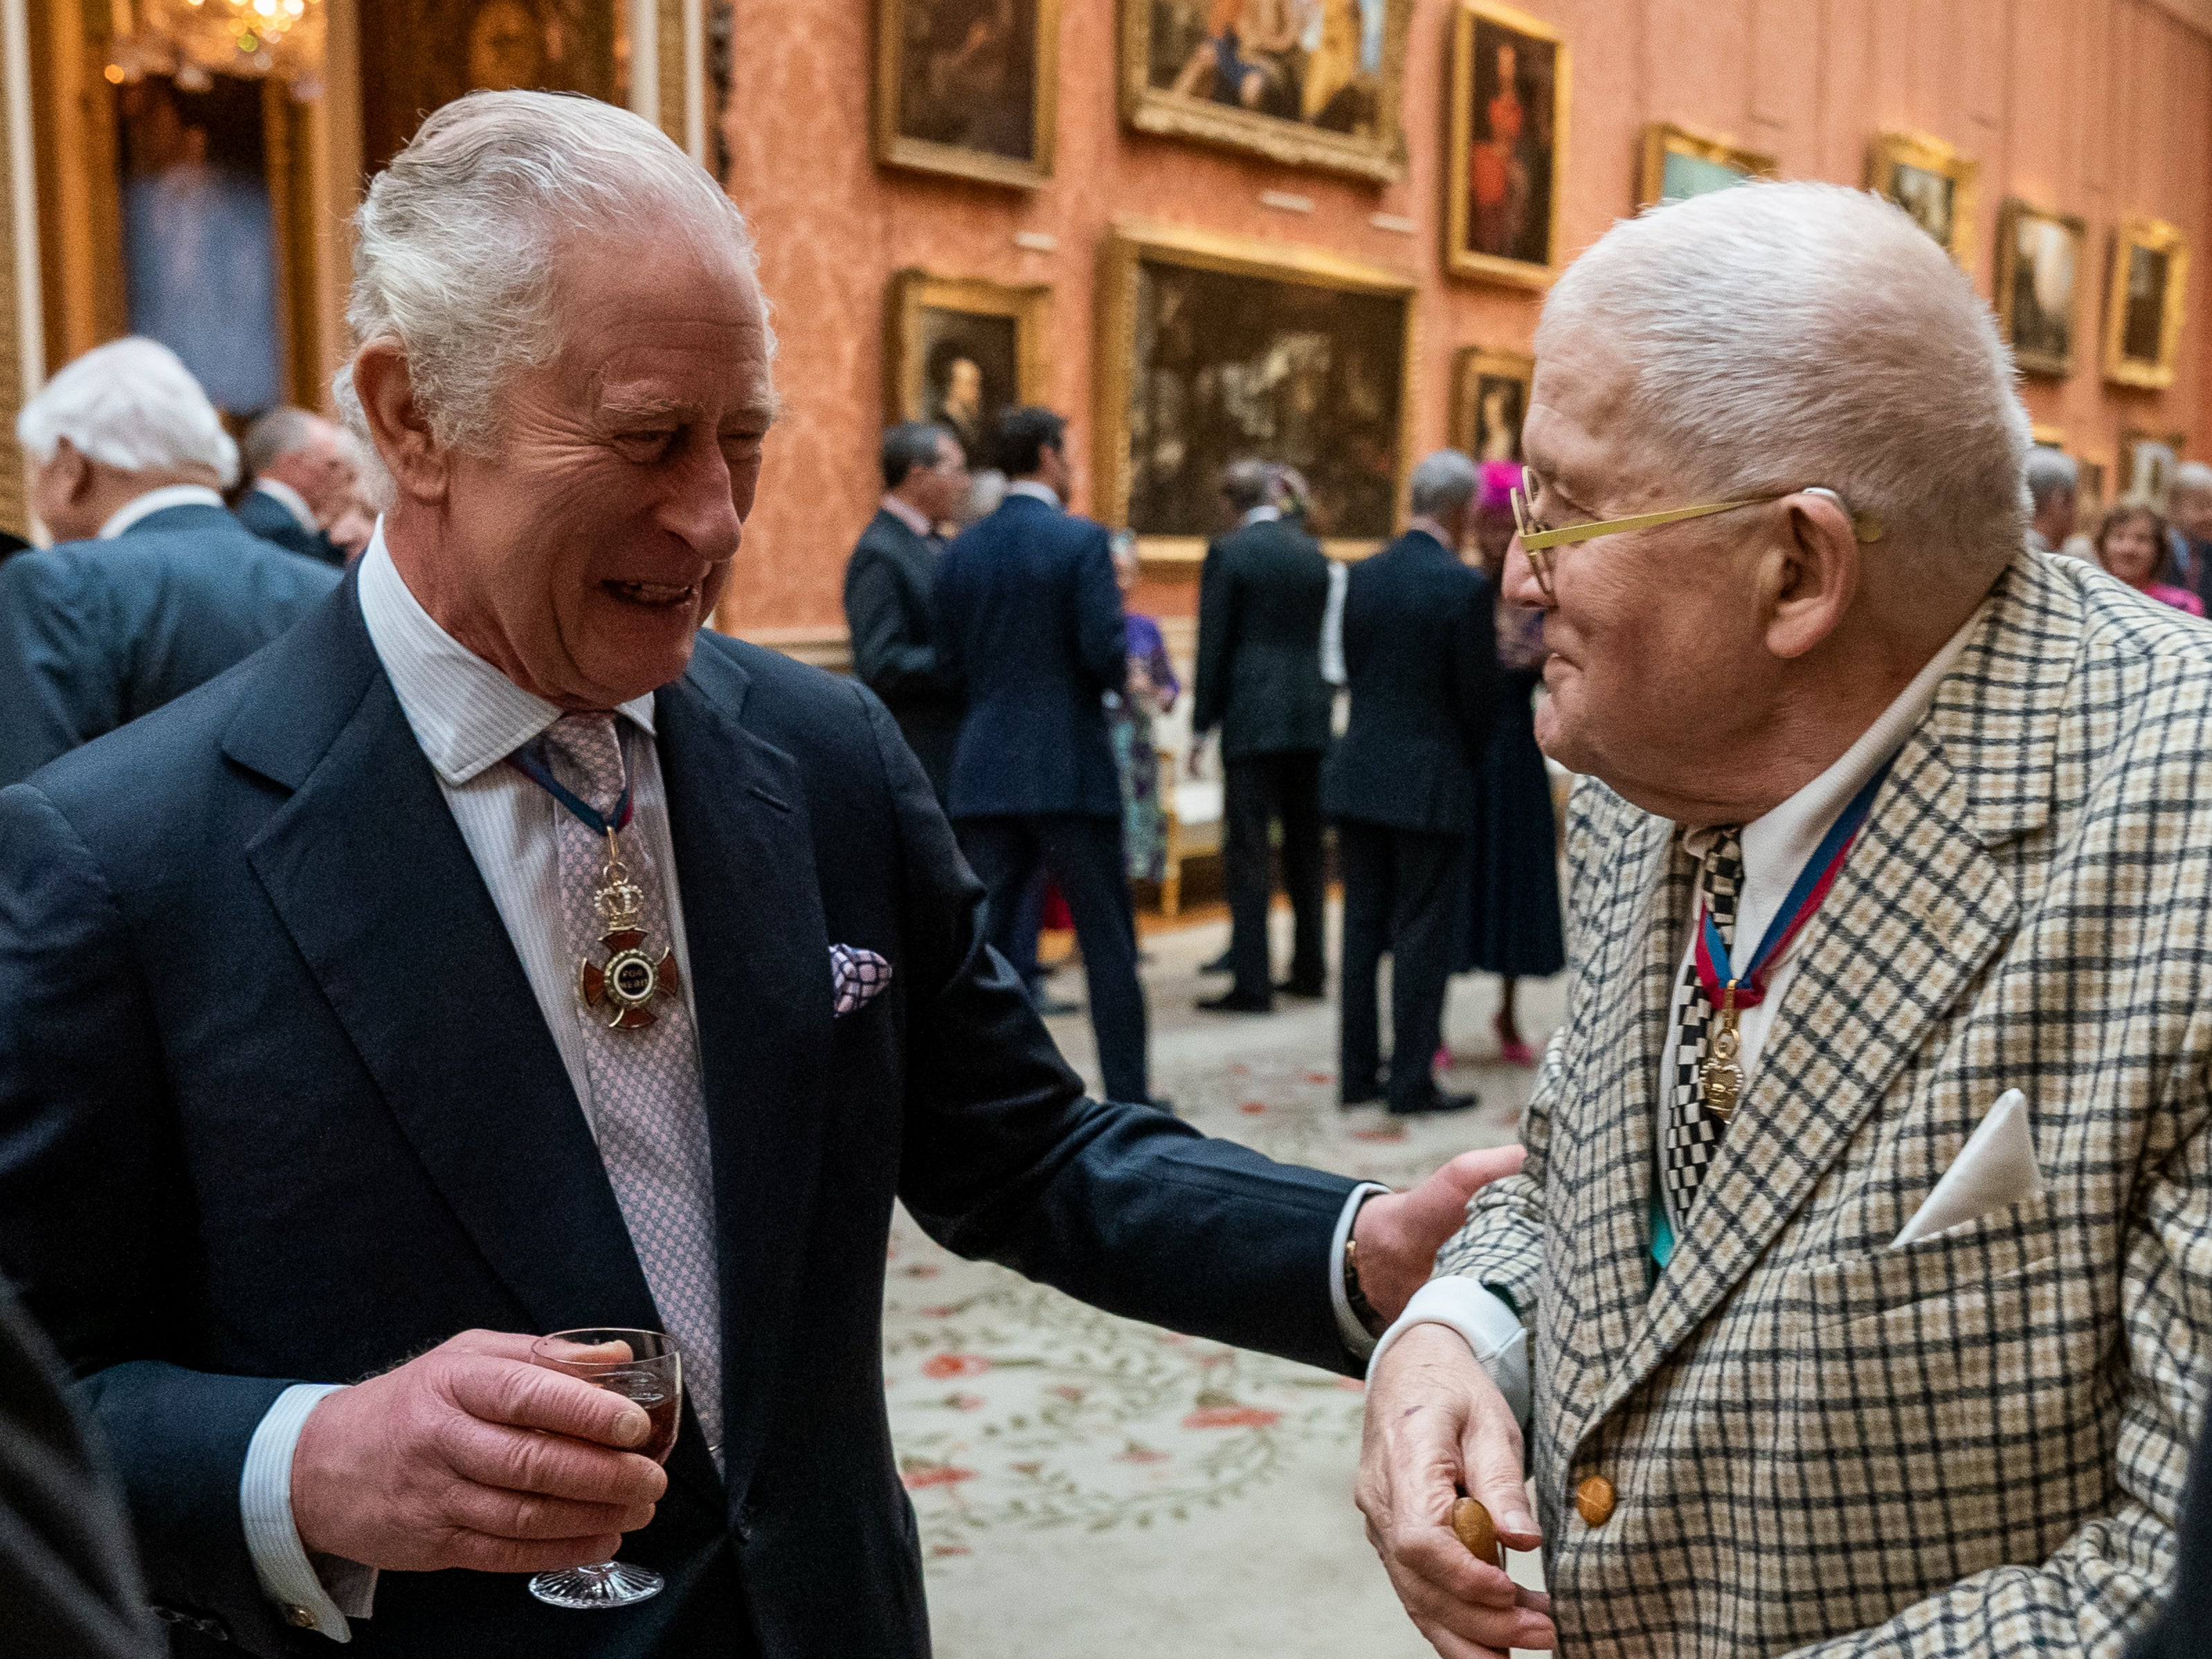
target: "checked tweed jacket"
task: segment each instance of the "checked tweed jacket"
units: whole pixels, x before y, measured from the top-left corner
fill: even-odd
[[[2212,1054],[2212,629],[2139,597],[2084,563],[2025,553],[2010,567],[1897,763],[1800,953],[1759,1065],[1663,1274],[1649,1260],[1655,1087],[1694,877],[1677,828],[1585,781],[1571,810],[1569,1022],[1550,1047],[1524,1124],[1525,1170],[1481,1192],[1438,1264],[1504,1292],[1532,1328],[1534,1399],[1530,1446],[1562,1656],[1731,1659],[1751,1656],[2115,1655],[2166,1594],[2180,1486],[2212,1371],[2212,1146],[2206,1069]],[[2024,1090],[2046,1191],[1907,1246],[1888,1247],[2001,1092]],[[1614,1514],[1594,1528],[1571,1505],[1577,1484],[1598,1474],[1618,1490]]]

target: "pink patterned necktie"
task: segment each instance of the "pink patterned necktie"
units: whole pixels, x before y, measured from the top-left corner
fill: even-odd
[[[613,1030],[579,999],[574,1005],[587,1062],[590,1115],[600,1154],[666,1333],[682,1346],[685,1389],[719,1468],[721,1440],[721,1345],[710,1157],[696,1043],[687,998],[680,994],[653,1002],[654,1023],[641,1029]],[[613,812],[625,787],[624,766],[614,716],[601,713],[564,714],[544,735],[546,757],[556,779],[603,816]],[[556,808],[556,834],[567,943],[573,960],[599,962],[607,954],[599,939],[605,927],[592,900],[609,854],[606,841],[568,810]],[[653,867],[641,835],[623,836],[622,856],[644,896],[644,930],[653,954],[672,947],[661,873]]]

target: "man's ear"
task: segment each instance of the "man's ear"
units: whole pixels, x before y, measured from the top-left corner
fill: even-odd
[[[444,501],[450,480],[448,455],[436,439],[413,393],[410,368],[401,343],[387,337],[372,341],[357,350],[352,364],[353,385],[382,462],[401,493],[428,504]]]
[[[1765,634],[1766,647],[1778,659],[1791,659],[1806,654],[1832,633],[1850,608],[1862,574],[1862,551],[1849,514],[1838,501],[1824,492],[1804,491],[1787,497],[1780,503],[1786,514],[1783,539],[1762,564],[1761,580],[1769,616]]]
[[[52,471],[51,476],[63,501],[71,503],[81,501],[91,493],[95,483],[93,466],[68,438],[60,436],[57,441],[53,456],[47,465]]]

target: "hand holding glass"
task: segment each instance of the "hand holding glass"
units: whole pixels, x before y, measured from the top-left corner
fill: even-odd
[[[678,1436],[682,1408],[681,1352],[673,1340],[658,1332],[617,1328],[567,1330],[539,1340],[532,1346],[532,1363],[575,1376],[631,1401],[646,1411],[651,1428],[638,1453],[664,1464]],[[623,1607],[650,1598],[664,1589],[664,1578],[650,1569],[611,1560],[538,1574],[529,1581],[530,1593],[541,1601],[562,1607],[592,1609]]]

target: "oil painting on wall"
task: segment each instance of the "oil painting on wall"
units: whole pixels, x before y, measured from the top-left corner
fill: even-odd
[[[2086,244],[2086,227],[2080,217],[2045,210],[2015,199],[2007,201],[2000,216],[1995,293],[1998,321],[2020,367],[2027,372],[2063,377],[2072,371],[2077,283]]]
[[[1975,185],[1979,165],[1942,141],[1920,134],[1884,133],[1877,136],[1869,147],[1867,187],[1895,202],[1962,266],[1971,264],[1975,214]]]
[[[1521,434],[1534,360],[1525,353],[1469,347],[1461,349],[1455,359],[1449,443],[1480,463],[1495,460],[1522,461]]]
[[[885,163],[1017,185],[1033,185],[1050,177],[1055,106],[1058,0],[880,0],[878,21],[878,154]]]
[[[1489,0],[1465,0],[1455,15],[1446,182],[1447,266],[1456,274],[1533,286],[1547,283],[1558,261],[1559,212],[1568,100],[1568,49],[1553,31],[1537,20]]]
[[[1126,0],[1122,8],[1124,115],[1135,128],[1254,151],[1280,161],[1390,179],[1403,169],[1398,133],[1407,0]]]
[[[998,414],[1009,404],[1044,399],[1042,355],[1048,292],[1042,287],[1016,288],[974,278],[944,277],[910,269],[894,276],[889,312],[891,334],[886,359],[890,369],[886,411],[889,420],[927,420],[944,425],[958,438],[972,469],[981,470],[995,465],[991,447]]]
[[[2116,237],[2109,276],[2105,349],[2106,378],[2120,385],[2160,390],[2172,384],[2183,327],[2189,250],[2185,238],[2176,227],[2157,220],[2124,220]]]
[[[1773,174],[1778,164],[1776,156],[1739,146],[1725,137],[1710,137],[1671,123],[1650,123],[1643,136],[1638,203],[1639,208],[1679,200],[1741,184],[1751,178]]]

